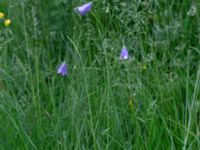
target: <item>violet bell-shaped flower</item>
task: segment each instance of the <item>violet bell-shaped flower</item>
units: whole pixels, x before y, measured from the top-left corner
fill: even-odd
[[[63,76],[67,75],[67,66],[65,62],[63,62],[59,67],[57,71],[57,73],[62,75]]]
[[[127,60],[129,56],[127,48],[124,46],[121,51],[120,55],[120,59],[123,60]]]
[[[82,16],[83,16],[88,12],[91,10],[92,6],[92,2],[87,2],[89,3],[84,4],[81,6],[75,8],[76,13],[77,12]]]

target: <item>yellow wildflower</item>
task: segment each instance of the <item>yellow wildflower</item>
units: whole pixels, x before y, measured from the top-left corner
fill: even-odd
[[[1,19],[6,15],[4,13],[0,12],[0,19]]]
[[[10,19],[6,19],[4,22],[4,26],[8,27],[11,23],[11,20]]]

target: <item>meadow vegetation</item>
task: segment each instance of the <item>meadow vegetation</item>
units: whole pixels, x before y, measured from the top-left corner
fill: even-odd
[[[94,0],[91,11],[82,17],[73,9],[88,1],[75,0],[0,0],[0,11],[6,14],[0,21],[0,150],[94,150],[165,150],[169,149],[196,150],[200,149],[200,36],[200,1],[194,0]],[[57,74],[57,70],[62,61],[67,63],[68,74],[64,76]],[[129,53],[129,58],[125,60],[120,60],[120,51],[125,45]],[[7,28],[4,24],[4,19],[10,19],[11,23]]]

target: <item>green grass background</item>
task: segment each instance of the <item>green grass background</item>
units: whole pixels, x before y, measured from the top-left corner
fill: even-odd
[[[91,149],[98,150],[164,150],[187,149],[196,150],[200,149],[200,52],[200,2],[196,0],[100,0],[94,1],[92,11],[83,17],[74,12],[74,8],[82,4],[82,0],[0,0],[0,11],[6,14],[5,18],[11,18],[12,26],[5,28],[1,19],[0,23],[0,150],[87,150]],[[56,73],[58,67],[64,60],[68,66],[68,75],[64,78]],[[129,49],[130,60],[122,61],[118,58],[123,44]],[[186,15],[193,4],[198,9],[193,17]],[[148,66],[146,70],[142,69],[144,65]]]

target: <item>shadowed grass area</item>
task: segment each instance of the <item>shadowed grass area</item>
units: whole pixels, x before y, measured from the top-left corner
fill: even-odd
[[[115,0],[97,0],[93,2],[92,10],[82,17],[74,11],[75,7],[79,6],[83,3],[78,0],[71,1],[67,0],[17,0],[1,0],[0,5],[0,11],[5,13],[4,19],[0,20],[0,149],[5,150],[49,150],[86,149],[103,150],[134,149],[143,150],[189,149],[193,150],[200,149],[200,61],[200,5],[199,1],[179,0],[148,0],[131,0],[127,1]],[[64,60],[68,64],[68,75],[64,77],[57,74],[57,69]],[[120,53],[123,46],[127,47],[129,54],[129,60],[120,60]],[[8,18],[13,21],[9,27],[3,27],[3,21]]]

